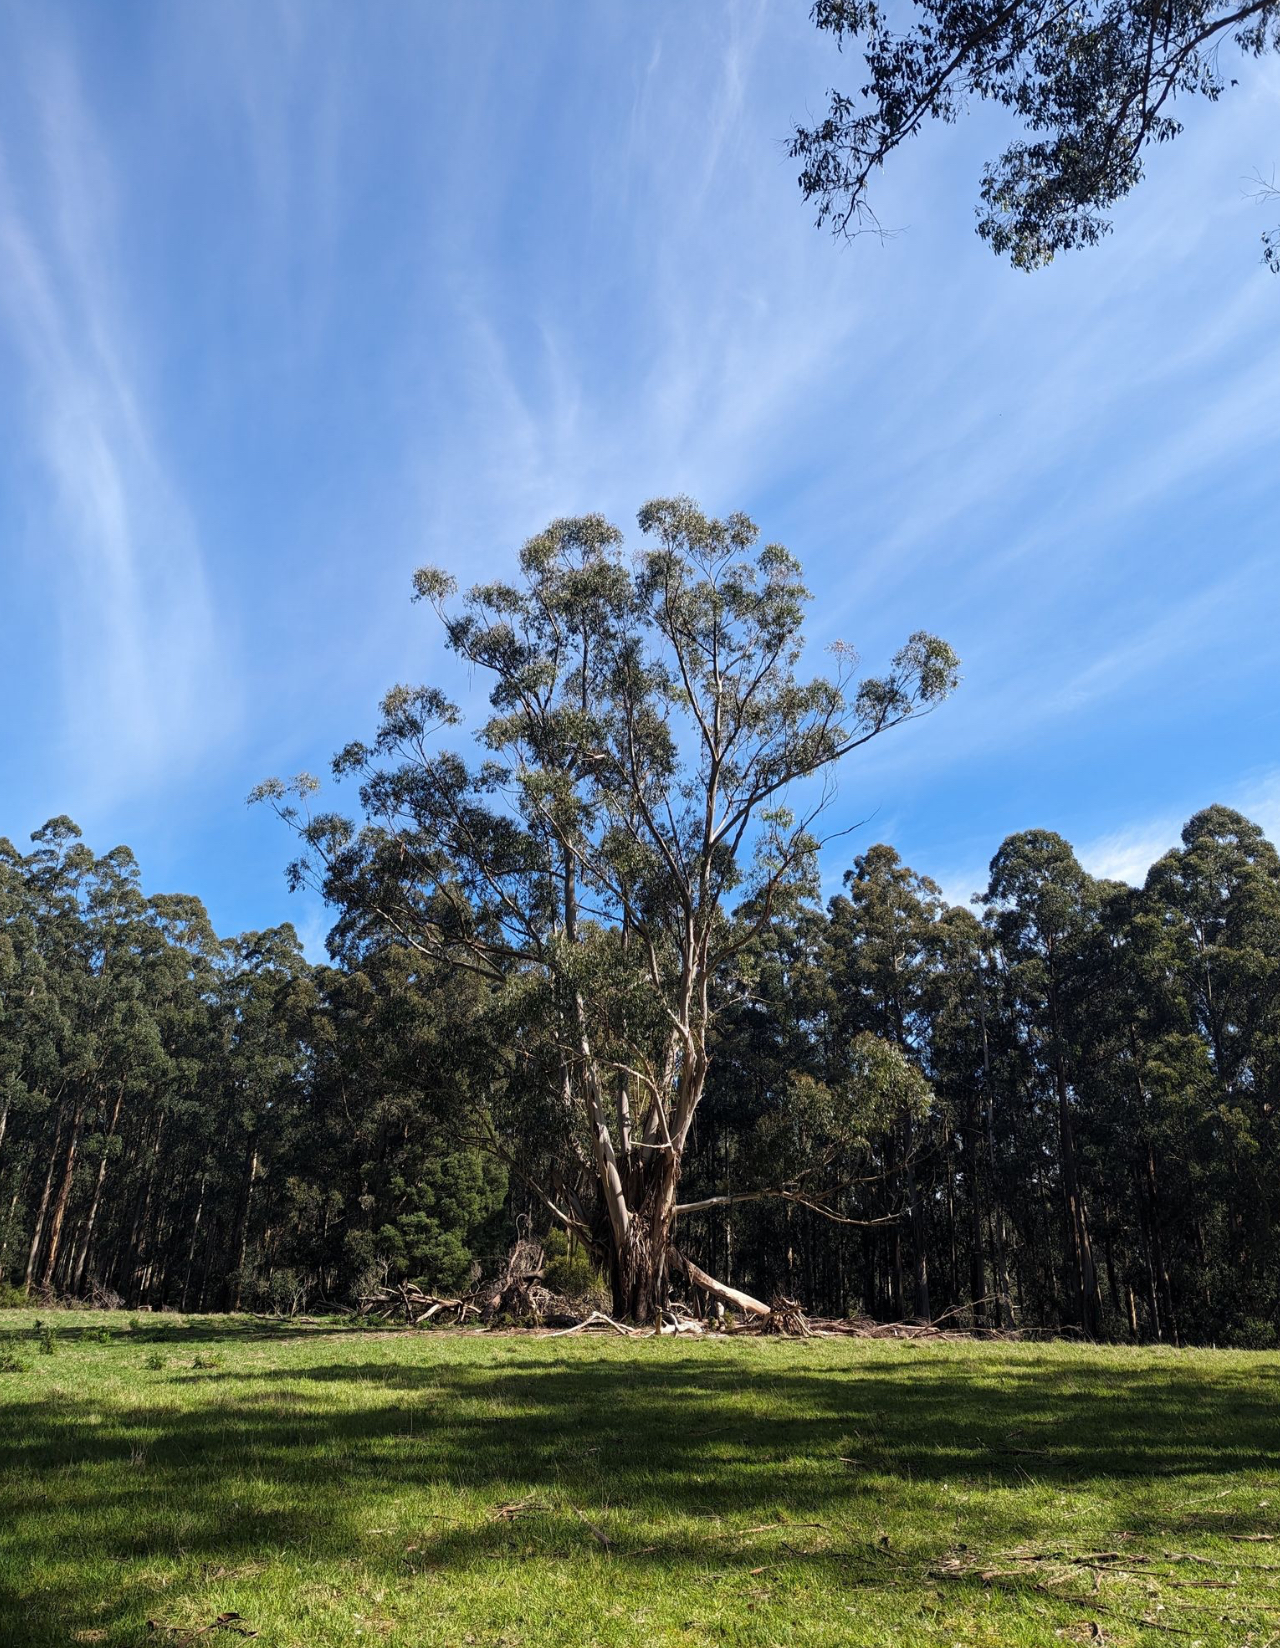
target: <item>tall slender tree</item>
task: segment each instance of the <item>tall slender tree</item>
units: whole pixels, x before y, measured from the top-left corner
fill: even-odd
[[[992,861],[990,881],[984,900],[1009,966],[1009,976],[1033,1070],[1050,1081],[1057,1112],[1062,1203],[1068,1250],[1068,1318],[1092,1337],[1100,1331],[1101,1303],[1081,1170],[1072,1082],[1073,1047],[1070,1002],[1074,973],[1096,909],[1097,886],[1079,865],[1069,845],[1053,832],[1033,829],[1007,838]]]

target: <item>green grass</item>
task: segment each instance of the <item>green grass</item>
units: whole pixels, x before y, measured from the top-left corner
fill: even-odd
[[[236,1628],[256,1630],[261,1645],[612,1644],[1053,1644],[1065,1642],[1280,1643],[1280,1355],[1019,1345],[835,1341],[561,1339],[274,1325],[239,1319],[57,1315],[52,1353],[42,1352],[31,1311],[0,1314],[0,1511],[0,1643],[35,1647],[79,1642],[232,1644]]]

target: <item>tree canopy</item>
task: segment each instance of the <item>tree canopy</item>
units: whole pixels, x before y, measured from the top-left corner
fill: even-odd
[[[340,934],[350,947],[394,938],[433,963],[463,969],[519,1003],[540,1034],[518,1050],[558,1110],[561,1164],[551,1185],[536,1184],[550,1214],[589,1244],[607,1270],[618,1312],[651,1320],[665,1303],[672,1268],[689,1269],[673,1242],[683,1161],[709,1072],[722,976],[813,883],[818,820],[832,797],[831,773],[852,751],[937,704],[954,688],[958,663],[946,643],[920,632],[908,638],[884,675],[855,679],[853,652],[836,646],[831,675],[801,676],[805,592],[797,560],[738,513],[719,521],[680,498],[650,502],[638,513],[643,544],[628,562],[619,530],[598,515],[556,521],[522,548],[518,582],[476,585],[456,612],[452,579],[431,567],[416,574],[416,596],[434,606],[449,648],[489,682],[490,716],[476,733],[474,759],[438,747],[437,736],[458,726],[460,714],[436,686],[396,686],[386,696],[375,742],[350,744],[333,763],[336,776],[358,776],[364,822],[301,811],[315,783],[267,784],[258,792],[298,829],[305,850],[294,869],[341,909]]]
[[[681,1158],[677,1242],[710,1277],[751,1298],[796,1297],[818,1312],[1063,1329],[1116,1339],[1276,1345],[1280,1319],[1280,856],[1255,823],[1217,805],[1195,815],[1139,888],[1093,878],[1053,831],[1020,831],[998,847],[978,909],[953,906],[885,842],[867,845],[825,906],[809,891],[781,907],[712,979],[707,1082]],[[563,1100],[564,1042],[543,981],[493,980],[363,926],[348,938],[340,907],[334,966],[307,962],[288,927],[219,940],[194,897],[147,894],[128,849],[93,853],[69,819],[53,819],[24,851],[0,841],[0,1282],[19,1292],[195,1309],[345,1306],[386,1280],[454,1291],[497,1271],[517,1229],[547,1232],[572,1193],[591,1228],[594,1165],[587,1121]],[[563,1285],[578,1285],[600,1261],[578,1232],[551,1259]],[[698,1285],[684,1273],[671,1285],[692,1298]]]
[[[1025,271],[1041,267],[1061,251],[1095,244],[1111,227],[1110,212],[1141,181],[1150,151],[1183,133],[1178,110],[1191,97],[1215,102],[1235,85],[1232,65],[1280,48],[1280,3],[1263,0],[1092,0],[1066,6],[1054,0],[915,0],[906,8],[887,8],[875,0],[816,0],[811,14],[816,27],[862,60],[862,83],[853,91],[832,90],[822,119],[794,129],[789,150],[801,163],[800,186],[822,223],[845,235],[879,227],[871,193],[876,176],[897,150],[932,122],[955,123],[974,100],[1002,107],[1020,133],[983,169],[977,230],[995,252]],[[1263,255],[1273,270],[1280,266],[1280,229],[1263,235]],[[1275,196],[1275,188],[1259,176],[1258,196]]]

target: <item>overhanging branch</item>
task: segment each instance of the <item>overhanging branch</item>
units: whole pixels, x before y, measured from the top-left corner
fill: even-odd
[[[677,1204],[673,1210],[673,1218],[729,1205],[767,1200],[777,1200],[804,1207],[835,1223],[863,1228],[892,1225],[900,1222],[901,1214],[896,1213],[872,1219],[860,1219],[846,1216],[796,1192],[783,1189],[771,1188],[767,1189],[717,1195],[687,1203]]]

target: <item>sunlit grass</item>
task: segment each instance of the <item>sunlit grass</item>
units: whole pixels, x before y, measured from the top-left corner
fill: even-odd
[[[235,1629],[255,1630],[262,1644],[703,1644],[1056,1643],[1064,1640],[1143,1641],[1172,1633],[1190,1645],[1280,1642],[1280,1537],[1280,1470],[1280,1357],[1260,1354],[914,1342],[558,1339],[264,1324],[243,1319],[57,1315],[52,1353],[41,1351],[30,1311],[1,1314],[0,1371],[0,1644],[177,1642],[207,1626],[202,1642],[231,1644]]]

